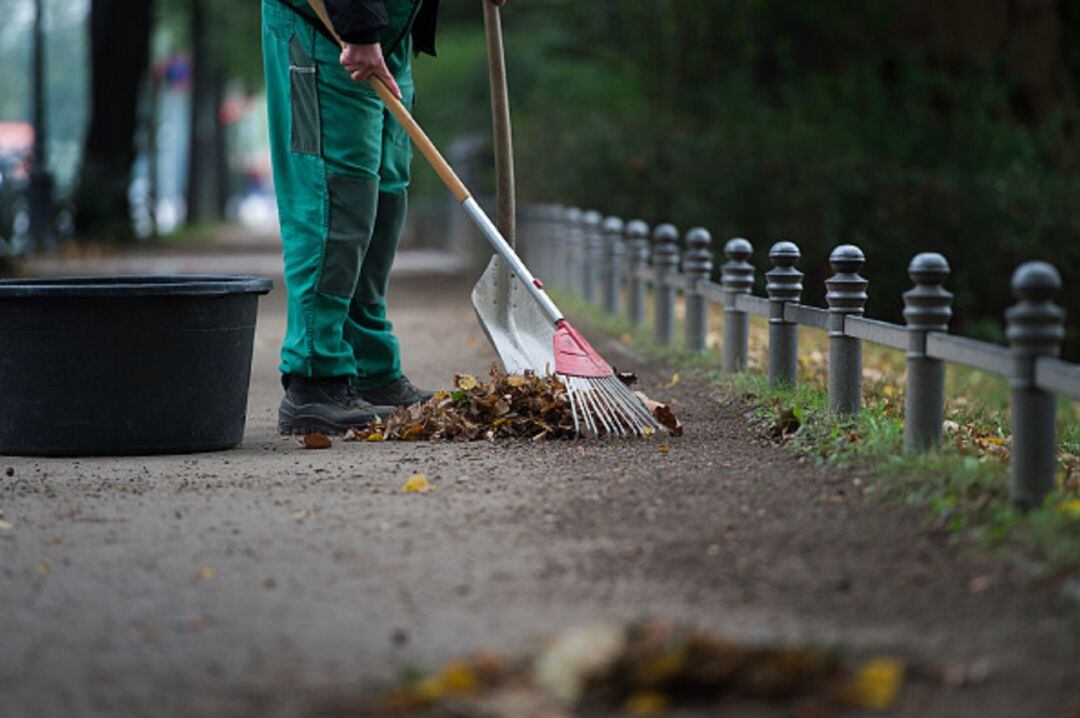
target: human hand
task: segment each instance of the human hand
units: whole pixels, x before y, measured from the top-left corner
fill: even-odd
[[[380,44],[354,44],[344,43],[339,61],[342,66],[350,75],[355,82],[361,83],[366,81],[373,75],[383,82],[398,99],[402,99],[402,93],[385,62]]]

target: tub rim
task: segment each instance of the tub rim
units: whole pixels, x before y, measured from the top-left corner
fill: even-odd
[[[219,296],[245,294],[265,295],[273,289],[273,283],[269,278],[249,275],[114,275],[0,279],[0,299],[11,298],[44,298],[140,297],[155,296]]]

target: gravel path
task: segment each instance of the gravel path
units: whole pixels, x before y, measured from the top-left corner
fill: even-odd
[[[619,443],[472,445],[336,444],[327,451],[306,451],[273,433],[277,400],[276,352],[283,330],[283,292],[278,289],[262,303],[246,441],[228,453],[175,457],[45,460],[0,457],[0,507],[12,528],[0,532],[0,716],[303,716],[328,697],[355,694],[412,666],[428,667],[476,648],[513,652],[566,625],[652,615],[684,619],[741,639],[839,643],[858,655],[885,652],[921,662],[980,666],[989,676],[965,689],[918,684],[906,691],[894,714],[913,716],[1058,716],[1080,693],[1080,613],[1053,581],[1038,582],[1009,561],[992,561],[921,529],[921,512],[881,505],[861,495],[858,472],[825,471],[759,441],[747,430],[741,407],[690,379],[663,390],[671,369],[637,366],[650,393],[675,400],[688,431],[683,439]],[[485,372],[493,357],[472,315],[465,278],[414,274],[395,278],[391,313],[401,333],[407,371],[419,384],[444,385],[455,371]],[[403,494],[399,488],[413,472],[425,472],[438,488],[429,495]],[[613,344],[598,342],[619,366],[636,364]]]

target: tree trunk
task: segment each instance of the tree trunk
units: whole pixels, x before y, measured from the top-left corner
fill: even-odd
[[[222,80],[209,53],[205,0],[190,0],[190,30],[193,73],[192,82],[188,176],[186,192],[186,223],[190,225],[205,221],[224,219],[226,187],[222,169],[225,160],[225,129],[219,116],[224,90]]]
[[[128,194],[134,158],[138,103],[148,65],[152,2],[131,2],[127,0],[92,0],[90,18],[91,116],[85,142],[79,181],[75,194],[76,233],[79,237],[112,242],[133,241],[134,235]]]

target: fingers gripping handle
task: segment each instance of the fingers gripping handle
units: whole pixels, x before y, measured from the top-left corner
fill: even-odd
[[[464,203],[471,195],[467,188],[402,103],[381,80],[373,76],[369,78],[369,82],[397,120],[407,132],[417,148],[430,164],[447,187],[458,201]],[[307,0],[310,6],[340,45],[342,41],[330,22],[323,0]]]

